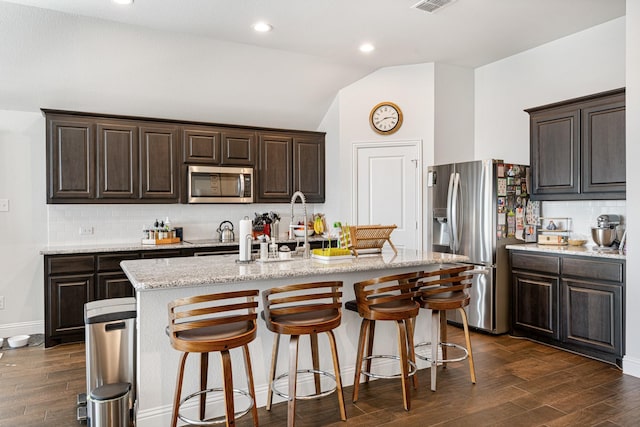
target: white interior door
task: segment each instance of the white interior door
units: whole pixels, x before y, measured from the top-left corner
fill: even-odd
[[[396,247],[401,248],[418,249],[422,248],[421,216],[422,196],[420,180],[421,174],[421,145],[419,141],[403,141],[386,143],[354,144],[354,216],[356,224],[365,225],[398,225],[390,237]]]

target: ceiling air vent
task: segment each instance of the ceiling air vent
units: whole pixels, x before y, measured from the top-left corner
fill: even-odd
[[[456,1],[457,0],[422,0],[411,7],[430,13],[433,13],[447,5]]]

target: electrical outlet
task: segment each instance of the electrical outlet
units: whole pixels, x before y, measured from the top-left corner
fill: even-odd
[[[0,310],[3,310],[5,307],[5,298],[4,296],[0,296]]]
[[[8,212],[9,210],[9,200],[7,199],[0,199],[0,212]]]
[[[82,235],[92,235],[93,233],[93,227],[91,226],[80,226],[79,234]]]

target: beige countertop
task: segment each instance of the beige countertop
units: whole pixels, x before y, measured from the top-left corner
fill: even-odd
[[[505,249],[512,250],[516,250],[548,253],[552,254],[571,255],[604,258],[626,260],[626,255],[616,250],[599,250],[594,246],[584,245],[586,246],[554,245],[540,245],[536,243],[528,243],[526,244],[517,244],[507,245]]]
[[[121,267],[137,291],[198,286],[227,283],[289,278],[329,274],[393,269],[411,267],[419,267],[434,264],[462,262],[468,260],[466,256],[411,250],[399,250],[397,255],[389,250],[379,254],[363,255],[349,259],[343,259],[332,261],[321,261],[313,258],[305,259],[296,257],[290,260],[264,263],[257,261],[249,263],[237,263],[237,255],[151,259],[122,261]]]

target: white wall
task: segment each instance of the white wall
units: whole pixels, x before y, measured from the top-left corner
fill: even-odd
[[[434,164],[443,164],[474,160],[474,69],[437,63],[435,67],[435,101]]]
[[[0,295],[5,297],[5,309],[0,311],[0,337],[6,337],[21,332],[31,333],[42,332],[44,312],[43,281],[43,262],[39,252],[47,240],[47,218],[45,206],[45,177],[44,122],[40,113],[30,113],[0,110],[0,198],[9,200],[9,212],[0,212]]]
[[[625,18],[622,17],[589,29],[475,69],[475,146],[476,158],[500,158],[510,162],[529,164],[529,130],[528,115],[524,109],[625,86]]]
[[[628,221],[627,229],[630,237],[627,253],[626,297],[627,301],[626,322],[626,355],[623,362],[624,371],[640,378],[640,333],[636,325],[640,324],[640,311],[635,308],[635,303],[640,301],[640,270],[633,268],[636,263],[640,263],[640,204],[640,171],[636,162],[640,157],[640,119],[640,54],[640,2],[631,0],[626,2],[627,25],[626,30],[626,118],[626,130],[627,134],[626,154]]]

